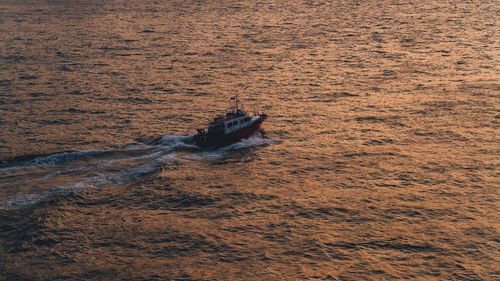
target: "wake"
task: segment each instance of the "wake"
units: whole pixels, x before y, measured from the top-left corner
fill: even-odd
[[[16,209],[25,206],[33,205],[56,196],[67,196],[90,188],[95,189],[104,188],[108,186],[130,184],[144,180],[156,174],[162,167],[168,163],[193,160],[209,161],[225,157],[230,151],[266,145],[280,142],[276,139],[264,138],[259,132],[248,138],[226,147],[208,151],[204,151],[192,143],[192,136],[186,136],[166,135],[144,144],[132,144],[119,149],[79,151],[56,153],[14,163],[0,168],[0,209]],[[185,151],[181,156],[177,154]]]

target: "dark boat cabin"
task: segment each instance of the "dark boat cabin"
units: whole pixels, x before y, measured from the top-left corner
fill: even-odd
[[[208,134],[211,135],[222,135],[225,133],[225,129],[224,122],[220,122],[220,123],[214,125],[210,125],[208,128]]]
[[[222,135],[231,133],[239,130],[245,127],[250,125],[252,118],[247,115],[245,111],[241,109],[239,109],[232,111],[228,112],[224,115],[217,116],[209,125],[208,130],[208,135]]]

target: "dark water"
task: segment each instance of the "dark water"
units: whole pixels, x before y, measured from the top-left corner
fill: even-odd
[[[499,280],[499,140],[498,1],[58,1],[4,1],[0,3],[0,280],[495,280]],[[245,101],[248,109],[264,110],[269,116],[264,133],[219,150],[203,151],[188,142],[191,134],[222,108],[236,91]]]

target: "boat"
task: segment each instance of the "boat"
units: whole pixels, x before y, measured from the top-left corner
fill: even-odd
[[[262,123],[267,119],[267,115],[264,113],[254,113],[253,115],[249,115],[239,104],[238,95],[232,98],[235,103],[225,114],[221,114],[215,117],[208,125],[208,129],[197,129],[197,133],[193,138],[194,142],[199,146],[203,148],[214,148],[226,146],[237,142],[242,139],[248,138],[261,128]]]

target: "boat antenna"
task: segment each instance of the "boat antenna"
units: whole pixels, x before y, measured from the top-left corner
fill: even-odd
[[[237,112],[239,108],[238,101],[239,103],[238,94],[235,94],[235,98],[234,96],[235,102],[235,112]]]

